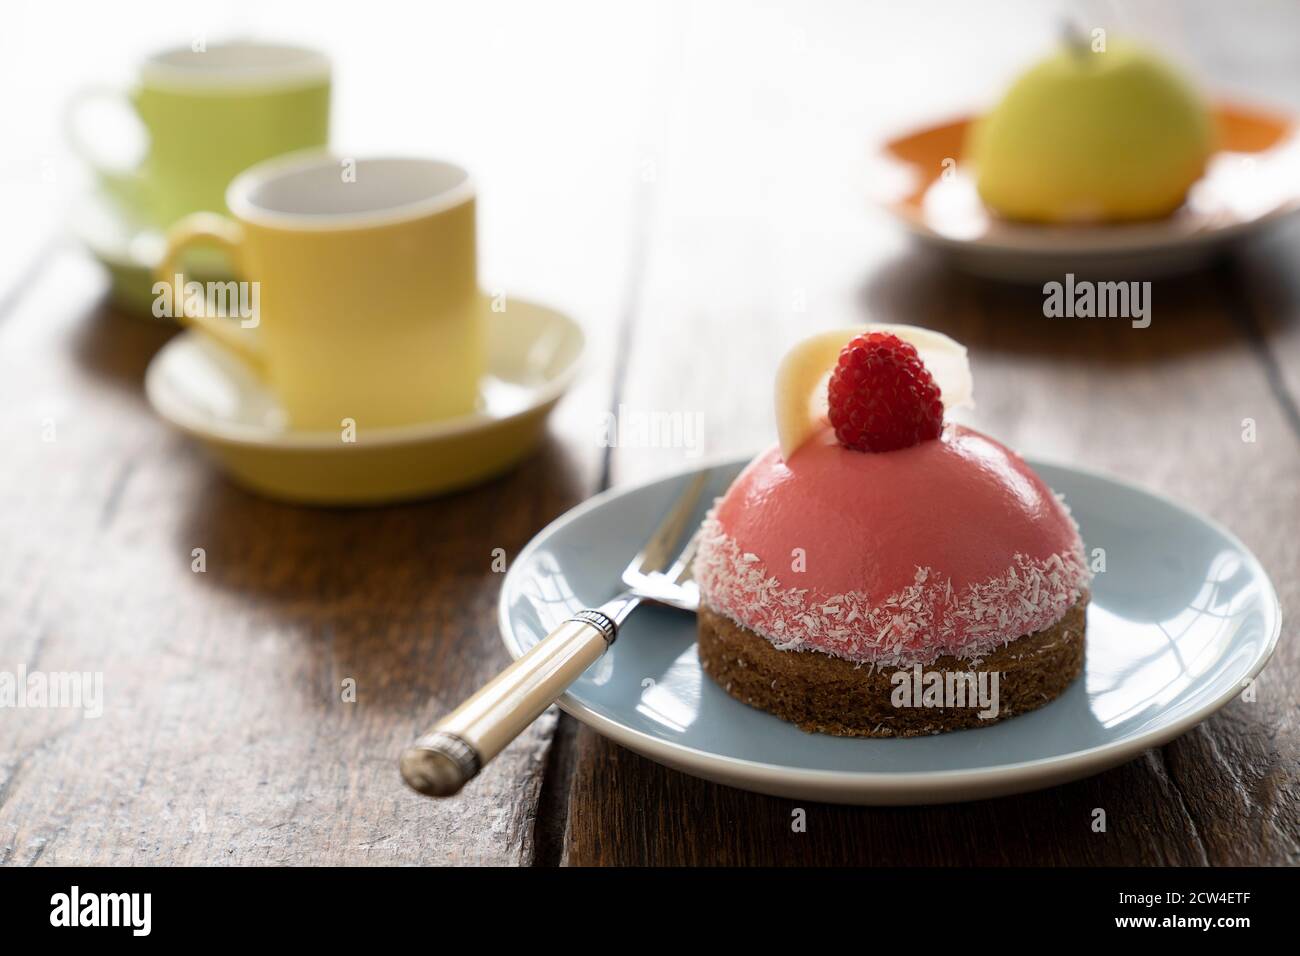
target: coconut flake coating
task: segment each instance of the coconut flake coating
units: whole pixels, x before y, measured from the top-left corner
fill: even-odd
[[[785,649],[813,649],[851,660],[887,666],[928,663],[945,653],[973,660],[1021,636],[1055,625],[1086,591],[1090,580],[1077,527],[1064,505],[1022,459],[993,439],[962,426],[948,426],[939,439],[889,453],[863,453],[839,447],[828,428],[810,439],[785,462],[775,447],[760,455],[741,474],[707,517],[694,566],[703,602]]]

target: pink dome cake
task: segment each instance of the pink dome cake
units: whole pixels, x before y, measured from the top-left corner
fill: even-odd
[[[701,594],[700,654],[705,670],[732,695],[813,731],[850,735],[912,735],[982,725],[1040,706],[1060,694],[1083,669],[1084,611],[1090,579],[1078,530],[1063,503],[1019,456],[980,432],[943,421],[938,391],[916,350],[892,334],[907,327],[887,327],[867,345],[884,356],[871,373],[854,377],[849,351],[867,340],[860,336],[842,350],[830,388],[830,424],[822,417],[799,427],[793,451],[769,448],[744,469],[705,520],[693,569]],[[837,378],[858,396],[837,403]],[[894,362],[905,365],[900,392]]]

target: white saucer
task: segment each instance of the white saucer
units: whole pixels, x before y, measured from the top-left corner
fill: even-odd
[[[469,486],[505,471],[532,451],[543,437],[547,415],[576,377],[585,339],[579,326],[569,317],[540,305],[512,298],[503,312],[487,310],[488,372],[481,387],[480,411],[460,418],[358,432],[354,442],[345,442],[338,431],[316,432],[291,429],[275,395],[245,362],[201,333],[188,330],[173,338],[153,359],[144,378],[148,400],[161,417],[200,441],[235,481],[261,494],[300,503],[337,505],[372,504],[429,496]]]
[[[1300,133],[1292,119],[1225,103],[1214,110],[1224,138],[1204,177],[1192,187],[1185,205],[1166,218],[1125,224],[1061,225],[1009,222],[992,215],[979,199],[973,179],[961,165],[960,157],[969,118],[919,128],[884,143],[869,167],[869,188],[875,199],[922,244],[938,249],[958,267],[972,274],[1014,281],[1038,282],[1068,274],[1098,279],[1153,278],[1190,271],[1205,264],[1230,243],[1257,232],[1300,210]]]

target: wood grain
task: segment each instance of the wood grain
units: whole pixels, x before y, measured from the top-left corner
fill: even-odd
[[[0,328],[0,376],[6,384],[1,424],[6,452],[0,577],[6,584],[0,611],[4,669],[102,671],[105,713],[98,720],[61,710],[8,711],[0,725],[0,859],[17,863],[517,863],[531,860],[533,809],[554,717],[545,718],[487,769],[474,788],[455,800],[433,802],[406,791],[396,774],[396,755],[413,734],[508,662],[493,625],[500,574],[491,573],[492,547],[514,555],[536,530],[588,493],[593,468],[554,440],[516,473],[435,505],[332,511],[287,507],[250,496],[221,478],[192,446],[153,418],[138,392],[145,362],[169,332],[161,326],[101,309],[68,308],[69,300],[95,302],[100,277],[78,253],[54,259]],[[206,551],[206,573],[191,570],[193,548]],[[41,441],[46,418],[56,425],[55,441]],[[344,681],[355,681],[355,703],[344,701]]]
[[[761,215],[730,207],[718,181],[667,181],[656,200],[660,228],[650,245],[651,268],[639,312],[639,350],[622,398],[633,409],[682,408],[704,416],[707,454],[744,452],[770,441],[770,373],[785,344],[814,329],[870,319],[926,324],[950,333],[972,347],[980,401],[974,423],[1025,451],[1115,472],[1181,499],[1234,528],[1274,572],[1289,617],[1300,609],[1294,582],[1300,564],[1294,537],[1276,532],[1300,513],[1297,448],[1286,399],[1269,370],[1290,332],[1260,323],[1239,266],[1155,289],[1156,319],[1148,331],[1113,323],[1057,325],[1041,317],[1041,294],[963,279],[924,255],[903,250],[888,232],[869,223],[844,189],[844,174],[772,180],[773,171],[827,162],[801,151],[811,138],[761,122],[770,107],[756,104],[737,127],[771,131],[743,144],[681,136],[731,172],[730,191],[765,196]],[[1293,860],[1297,846],[1295,653],[1285,646],[1260,682],[1260,702],[1238,703],[1185,738],[1098,778],[1038,794],[962,807],[888,811],[817,807],[807,834],[790,833],[790,804],[682,778],[579,730],[563,858],[570,863],[823,862],[965,863],[970,862],[1111,863],[1283,862]],[[681,464],[683,449],[619,449],[615,479],[631,480]],[[1275,277],[1287,274],[1296,249],[1284,245],[1271,260],[1253,259],[1254,282],[1273,276],[1269,317],[1295,313],[1295,298]],[[1107,807],[1112,829],[1100,836],[1086,826],[1093,807]],[[678,339],[690,341],[691,363],[649,345]],[[1241,421],[1250,416],[1268,437],[1253,446],[1241,443]],[[705,249],[726,250],[702,276],[689,268]],[[796,102],[805,89],[796,82],[786,95]],[[745,166],[744,155],[763,155],[762,165]],[[695,134],[689,115],[678,122]]]
[[[1139,331],[1121,322],[1054,321],[1042,317],[1042,293],[963,278],[929,255],[907,249],[890,225],[868,215],[852,168],[838,164],[921,117],[952,115],[957,90],[916,89],[919,73],[899,63],[890,82],[862,59],[772,55],[732,55],[725,72],[684,56],[679,83],[695,92],[692,108],[676,113],[663,139],[663,168],[684,173],[659,182],[630,370],[620,396],[630,409],[682,409],[704,417],[705,454],[741,454],[771,442],[771,374],[785,346],[813,330],[867,320],[908,322],[945,330],[972,348],[979,404],[971,422],[1027,453],[1115,473],[1183,501],[1234,529],[1270,569],[1290,622],[1300,611],[1300,540],[1291,532],[1300,516],[1300,427],[1295,412],[1300,374],[1300,288],[1294,278],[1300,239],[1292,230],[1203,275],[1155,285],[1153,326]],[[572,774],[559,859],[570,864],[970,864],[1296,863],[1300,845],[1300,731],[1296,690],[1300,659],[1289,624],[1253,705],[1238,701],[1178,741],[1095,778],[1035,794],[951,807],[871,809],[811,806],[806,834],[791,832],[793,802],[749,794],[685,777],[613,746],[585,728],[563,728],[556,741],[572,740]],[[1295,61],[1269,24],[1295,13],[1234,21],[1234,30],[1260,32],[1263,53],[1253,62],[1223,40],[1216,11],[1203,4],[1178,15],[1122,16],[1084,4],[1087,21],[1144,32],[1199,69],[1220,90],[1296,104]],[[948,21],[924,35],[939,87],[947,55],[960,65],[960,87],[972,97],[996,87],[994,69],[975,70],[969,51],[988,36],[981,23]],[[697,449],[620,448],[611,473],[618,483],[681,467]],[[726,124],[711,128],[703,118],[732,88],[762,87],[770,72],[781,77],[777,101],[732,97]],[[815,12],[798,19],[806,50],[842,49]],[[1013,29],[999,17],[998,47],[1033,46],[1036,10]],[[1106,808],[1110,830],[1096,835],[1088,826],[1094,807]],[[841,36],[863,27],[842,8],[834,16]],[[1243,418],[1254,419],[1260,439],[1251,445],[1241,441]]]
[[[1240,701],[1173,743],[1096,778],[1034,794],[962,806],[889,810],[809,806],[807,833],[791,832],[792,801],[758,796],[682,777],[621,750],[585,730],[579,732],[564,857],[569,864],[700,863],[1115,864],[1294,863],[1300,842],[1298,695],[1300,660],[1290,627],[1251,704]],[[1236,266],[1155,288],[1153,326],[1137,331],[1124,322],[1045,320],[1040,291],[992,285],[955,275],[924,254],[907,253],[883,265],[858,288],[862,319],[923,323],[947,332],[970,346],[975,364],[978,408],[972,422],[1023,451],[1119,474],[1186,502],[1235,530],[1271,570],[1288,620],[1300,613],[1300,555],[1294,535],[1278,531],[1300,517],[1300,440],[1267,369],[1274,341],[1258,337]],[[629,401],[705,403],[715,377],[735,383],[732,401],[760,409],[771,379],[744,371],[745,355],[708,349],[713,369],[705,377],[659,365],[628,385]],[[1106,808],[1110,830],[1096,835],[1088,826],[1094,807]],[[1241,421],[1255,418],[1260,440],[1243,444]],[[1272,262],[1272,270],[1287,270],[1294,249]],[[781,323],[754,303],[757,320]],[[790,320],[785,335],[802,331]],[[781,337],[773,327],[762,338]],[[1296,314],[1297,301],[1281,314]]]
[[[130,30],[88,3],[72,18],[51,8],[25,10],[0,37],[0,76],[15,83],[35,69],[55,35],[71,69],[0,108],[15,137],[0,174],[6,219],[0,223],[0,498],[0,668],[103,670],[106,713],[96,721],[58,710],[0,713],[0,863],[532,863],[539,797],[556,715],[547,714],[457,799],[436,803],[409,792],[397,776],[396,755],[435,717],[467,696],[508,661],[497,634],[492,548],[514,555],[545,523],[595,491],[607,459],[596,429],[609,398],[629,274],[638,268],[647,69],[657,50],[657,11],[630,16],[593,3],[572,9],[604,42],[524,3],[446,10],[380,4],[366,10],[302,4],[260,8],[238,23],[217,9],[200,25],[161,5]],[[585,376],[553,414],[550,442],[517,472],[468,493],[398,508],[324,511],[267,503],[228,484],[194,446],[157,422],[140,393],[143,370],[170,330],[111,312],[103,305],[104,277],[81,251],[41,238],[89,182],[60,144],[63,100],[79,85],[129,75],[140,56],[189,40],[191,30],[287,37],[328,50],[337,65],[333,139],[344,150],[448,157],[468,166],[479,185],[480,279],[486,292],[535,299],[571,314],[586,330]],[[207,572],[191,572],[191,550],[206,548]],[[341,700],[342,683],[356,681],[356,703]],[[45,421],[56,424],[56,441],[41,442]]]
[[[515,474],[449,499],[386,509],[322,511],[272,504],[238,490],[148,411],[139,387],[146,363],[172,330],[116,314],[102,304],[104,278],[79,250],[44,239],[77,186],[52,118],[79,77],[69,74],[0,107],[8,128],[27,130],[0,175],[0,252],[0,669],[102,671],[104,716],[48,709],[0,713],[0,865],[77,863],[960,864],[1300,864],[1300,582],[1300,227],[1284,230],[1202,275],[1155,286],[1153,326],[1043,319],[1039,293],[966,279],[908,244],[867,206],[862,162],[874,143],[924,120],[953,115],[987,97],[1055,35],[1057,11],[1025,0],[992,6],[724,3],[566,6],[564,16],[515,2],[460,9],[451,30],[438,10],[259,7],[258,28],[328,47],[338,56],[337,142],[462,159],[481,182],[482,281],[488,291],[533,296],[575,314],[591,338],[585,379],[554,415],[550,442]],[[951,807],[870,809],[807,805],[807,832],[791,831],[794,803],[704,783],[632,755],[552,710],[454,801],[429,802],[401,786],[394,759],[413,735],[506,663],[495,628],[494,546],[513,555],[549,520],[598,489],[679,468],[701,455],[748,453],[772,441],[771,375],[786,346],[808,332],[870,319],[932,325],[972,347],[979,405],[970,421],[1023,451],[1116,473],[1184,501],[1237,531],[1270,571],[1282,597],[1287,631],[1252,704],[1238,701],[1177,741],[1094,778],[1035,794]],[[1250,17],[1201,0],[1158,11],[1076,3],[1086,22],[1146,35],[1198,69],[1218,91],[1300,108],[1295,8],[1252,4]],[[88,4],[73,24],[38,6],[24,12],[0,66],[18,77],[42,54],[39,35],[58,35],[68,62],[98,62],[110,37],[123,61],[176,40],[122,29],[112,11]],[[596,425],[606,412],[686,412],[703,426],[692,446],[599,448]],[[1095,807],[1107,809],[1108,833],[1091,832]],[[1254,419],[1258,441],[1241,442],[1242,419]],[[192,549],[202,547],[208,569],[191,571]]]

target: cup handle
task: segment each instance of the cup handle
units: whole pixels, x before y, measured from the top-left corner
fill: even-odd
[[[132,106],[130,95],[124,90],[107,86],[91,86],[75,92],[67,103],[63,113],[63,126],[65,138],[74,154],[95,172],[111,192],[120,198],[127,197],[138,184],[136,170],[125,171],[114,168],[92,144],[83,131],[80,119],[85,108],[96,102],[111,102],[124,109],[139,123],[139,119]]]
[[[168,231],[165,251],[155,273],[155,281],[184,288],[186,281],[181,261],[184,252],[191,247],[201,245],[218,246],[229,256],[236,276],[243,278],[241,251],[244,230],[235,221],[214,213],[201,212],[186,216]],[[178,304],[174,303],[176,317],[181,323],[205,333],[259,369],[263,368],[265,359],[261,343],[254,326],[246,326],[229,318],[189,313],[186,308],[185,296],[181,293]]]

